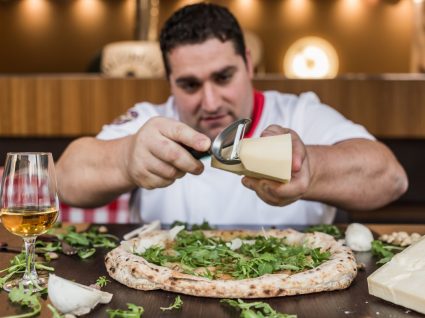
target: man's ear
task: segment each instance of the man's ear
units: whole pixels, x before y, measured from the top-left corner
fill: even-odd
[[[252,79],[254,75],[254,71],[252,61],[251,53],[249,49],[247,48],[246,47],[245,53],[246,65],[249,77]]]

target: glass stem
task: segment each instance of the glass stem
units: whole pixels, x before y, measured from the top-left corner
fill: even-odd
[[[25,237],[24,239],[23,237],[25,244],[25,273],[23,277],[24,283],[26,285],[35,285],[37,282],[37,273],[35,267],[35,245],[36,237]]]

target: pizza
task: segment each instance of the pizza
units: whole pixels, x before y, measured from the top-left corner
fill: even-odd
[[[186,231],[182,225],[169,230],[154,230],[141,233],[138,237],[126,241],[106,255],[105,262],[108,273],[112,278],[129,287],[145,291],[158,289],[196,296],[224,298],[266,298],[337,290],[347,288],[357,275],[357,264],[352,251],[329,235],[320,232],[304,233],[289,229],[274,229],[257,231],[245,230],[208,230]]]

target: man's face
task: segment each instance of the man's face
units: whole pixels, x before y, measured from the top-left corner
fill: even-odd
[[[247,53],[247,65],[240,55],[236,54],[232,41],[222,42],[216,39],[211,39],[199,44],[182,45],[175,48],[168,54],[168,58],[171,71],[169,78],[172,92],[175,98],[175,104],[181,121],[213,139],[218,133],[235,120],[242,118],[250,118],[253,105],[252,69],[250,57]]]

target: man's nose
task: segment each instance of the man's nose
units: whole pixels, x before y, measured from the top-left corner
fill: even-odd
[[[203,86],[202,97],[202,108],[206,111],[211,112],[215,112],[220,106],[220,98],[219,91],[214,85],[207,83]]]

